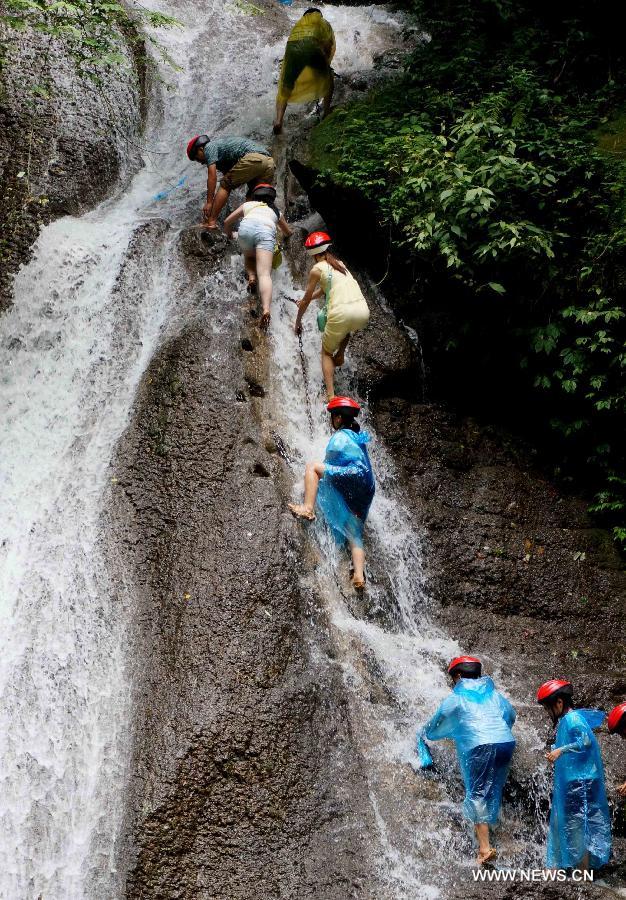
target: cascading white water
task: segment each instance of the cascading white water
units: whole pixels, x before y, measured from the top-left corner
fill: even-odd
[[[124,889],[115,868],[127,776],[130,672],[125,647],[134,600],[107,569],[101,513],[109,490],[115,490],[115,473],[109,467],[117,440],[126,426],[140,376],[166,333],[177,328],[185,311],[185,278],[176,253],[177,229],[189,224],[190,198],[200,211],[205,171],[186,163],[183,144],[192,132],[270,134],[277,66],[285,41],[264,38],[263,21],[245,15],[246,5],[173,1],[158,8],[177,17],[184,27],[156,35],[182,71],[162,70],[171,90],[160,89],[144,142],[144,167],[125,190],[84,216],[60,220],[41,231],[31,263],[23,267],[15,281],[15,306],[0,320],[2,431],[2,520],[0,622],[0,898],[107,898],[119,896]],[[400,25],[384,10],[362,7],[327,11],[338,35],[337,69],[366,68]],[[140,227],[163,216],[174,227],[139,232]],[[158,202],[153,197],[176,184],[184,173],[189,182]],[[301,5],[288,10],[292,20],[302,11]]]
[[[413,772],[416,729],[425,723],[449,690],[444,665],[462,649],[433,623],[432,608],[424,587],[421,538],[410,521],[392,461],[374,433],[370,453],[377,478],[377,490],[366,528],[368,579],[365,612],[348,583],[348,553],[339,550],[321,522],[306,527],[320,549],[312,586],[329,614],[333,639],[344,673],[351,704],[353,732],[367,765],[370,797],[380,837],[379,883],[377,897],[410,900],[446,896],[442,889],[454,868],[470,866],[467,832],[445,787],[421,795],[416,781],[432,777]],[[310,459],[323,460],[325,447],[330,435],[319,355],[319,340],[313,310],[309,310],[301,348],[292,329],[296,309],[289,301],[277,306],[272,325],[273,364],[270,395],[274,402],[277,432],[285,444],[296,483],[295,496],[301,498],[304,463]],[[528,864],[541,860],[541,848],[528,840],[528,829],[509,810],[499,836],[502,866]],[[356,396],[348,349],[346,364],[337,378],[336,390]],[[525,724],[517,727],[517,737],[527,749],[540,747],[536,733]],[[284,297],[293,297],[296,290],[287,271],[281,271],[277,287]],[[439,758],[446,780],[454,776],[455,763]],[[376,293],[364,278],[362,283],[372,302],[377,302]],[[368,429],[367,398],[357,398],[365,404],[361,423]],[[383,691],[372,699],[372,683]]]
[[[242,133],[269,140],[277,67],[285,40],[264,37],[262,17],[245,16],[245,4],[173,2],[162,9],[178,17],[185,27],[158,36],[182,71],[163,73],[176,90],[161,90],[145,141],[145,166],[126,190],[83,217],[62,219],[41,232],[32,262],[18,274],[14,308],[0,320],[2,422],[2,510],[0,648],[0,898],[112,898],[124,890],[115,869],[127,774],[130,672],[124,644],[132,619],[133,598],[107,568],[101,521],[108,490],[115,490],[115,473],[109,468],[116,442],[126,426],[140,376],[160,343],[184,321],[186,281],[177,253],[177,230],[200,210],[205,170],[185,164],[184,143],[193,132]],[[368,768],[371,797],[380,836],[379,897],[435,897],[438,869],[447,867],[455,844],[445,795],[435,803],[412,797],[410,760],[414,731],[446,691],[440,663],[459,648],[429,623],[429,605],[423,589],[420,543],[406,514],[391,463],[376,438],[372,448],[379,488],[368,527],[369,612],[363,616],[347,589],[343,558],[319,526],[315,531],[321,550],[315,588],[324,596],[352,704],[354,731]],[[319,385],[318,339],[311,314],[303,343],[311,391],[306,396],[297,341],[291,330],[294,306],[278,297],[295,291],[285,266],[277,276],[271,333],[273,364],[268,407],[290,410],[275,426],[292,452],[294,476],[311,455],[322,457],[328,434]],[[377,7],[324,8],[336,32],[338,72],[370,68],[375,54],[390,45],[402,26],[397,16]],[[228,259],[216,277],[228,309],[240,287],[233,273],[239,264]],[[371,703],[368,675],[373,666],[389,697],[385,702]],[[162,216],[171,228],[138,233],[140,227]],[[153,196],[177,184],[184,173],[190,180],[159,202]],[[287,10],[291,21],[302,12],[301,3]],[[287,128],[296,124],[300,110],[288,114]],[[310,432],[307,403],[315,426]]]

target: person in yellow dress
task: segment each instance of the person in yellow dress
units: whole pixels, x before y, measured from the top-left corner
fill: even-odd
[[[303,315],[313,299],[326,298],[326,323],[318,321],[318,328],[323,324],[321,357],[323,376],[329,401],[335,396],[334,383],[334,370],[344,364],[345,352],[352,332],[364,329],[368,323],[370,314],[367,303],[357,282],[342,262],[327,251],[332,239],[324,232],[314,232],[306,238],[305,245],[306,252],[316,260],[310,271],[306,290],[298,304],[298,312],[294,327],[296,335],[301,333]]]
[[[276,116],[273,126],[274,135],[282,131],[283,120],[288,103],[303,103],[323,98],[323,116],[328,115],[332,98],[334,85],[333,73],[330,65],[335,52],[335,37],[331,24],[323,18],[320,9],[309,8],[293,27],[288,39],[279,79],[276,109]]]

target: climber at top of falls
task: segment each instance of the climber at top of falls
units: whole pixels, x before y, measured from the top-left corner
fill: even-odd
[[[555,743],[546,758],[554,767],[554,780],[546,858],[546,865],[551,868],[588,870],[601,867],[608,861],[611,851],[611,830],[601,754],[593,730],[602,724],[605,714],[597,709],[573,709],[573,686],[568,680],[552,679],[538,689],[537,700],[546,710],[557,729]]]
[[[418,751],[422,756],[427,750],[422,739],[435,740],[450,738],[454,740],[466,792],[463,808],[464,816],[473,823],[478,844],[478,865],[484,865],[494,859],[497,853],[490,843],[489,826],[497,824],[501,805],[503,788],[508,774],[515,745],[515,740],[511,730],[516,718],[516,713],[510,702],[496,690],[492,678],[482,675],[481,660],[468,656],[460,656],[451,661],[447,669],[454,685],[452,693],[443,701],[428,723],[418,734]]]
[[[305,293],[298,303],[298,312],[294,327],[296,334],[300,335],[303,315],[313,299],[325,298],[325,306],[318,314],[318,327],[322,334],[321,363],[328,401],[335,395],[334,380],[334,369],[343,365],[346,349],[353,331],[361,330],[366,327],[370,315],[367,303],[357,282],[342,262],[328,252],[331,242],[330,236],[324,232],[314,232],[307,237],[305,244],[307,254],[314,257],[315,262],[310,271]]]
[[[608,716],[607,723],[610,734],[618,734],[622,739],[626,740],[626,703],[625,701],[612,709]],[[626,781],[617,788],[617,792],[620,798],[626,799]]]
[[[327,445],[324,462],[308,462],[305,471],[305,492],[303,505],[289,504],[289,509],[298,517],[310,520],[315,520],[314,508],[316,503],[338,543],[349,542],[352,558],[352,584],[358,591],[365,587],[365,556],[363,546],[363,532],[365,523],[375,491],[375,482],[366,446],[370,439],[369,435],[362,433],[355,419],[361,410],[359,404],[347,397],[334,397],[328,404],[327,409],[331,415],[331,425],[335,432]]]
[[[248,290],[251,294],[256,291],[258,286],[262,304],[261,328],[265,329],[269,326],[272,295],[272,266],[276,245],[277,226],[285,236],[290,236],[292,232],[283,215],[275,204],[276,190],[272,185],[261,183],[252,188],[247,194],[246,201],[229,215],[224,222],[224,229],[227,236],[231,238],[236,222],[241,221],[238,231],[238,240],[244,255],[244,262],[248,279]]]
[[[205,133],[191,139],[187,146],[187,156],[191,160],[207,166],[207,198],[203,208],[204,229],[217,230],[217,220],[228,199],[231,190],[247,182],[249,190],[260,182],[270,183],[274,181],[275,163],[269,151],[261,145],[245,137],[223,137],[211,140]],[[223,174],[219,187],[216,192],[217,170]]]
[[[273,127],[274,134],[279,134],[282,130],[283,120],[288,103],[302,103],[323,98],[323,117],[328,116],[334,88],[333,72],[330,64],[335,52],[335,37],[331,24],[323,18],[320,9],[309,8],[293,27],[288,38],[279,79],[276,107],[276,116]]]

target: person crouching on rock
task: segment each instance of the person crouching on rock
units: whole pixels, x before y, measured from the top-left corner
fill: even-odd
[[[611,851],[611,831],[602,760],[599,747],[593,731],[602,724],[605,714],[597,709],[573,709],[573,686],[568,680],[552,679],[538,689],[537,700],[546,710],[556,728],[556,739],[551,751],[546,754],[546,759],[554,765],[554,779],[546,857],[547,868],[585,870],[599,868],[608,861]]]
[[[334,370],[344,364],[345,353],[352,332],[364,329],[368,323],[370,315],[369,308],[357,282],[342,262],[328,252],[331,242],[330,236],[324,232],[315,232],[306,237],[305,246],[307,254],[313,257],[315,262],[310,271],[305,293],[297,305],[298,311],[294,327],[297,336],[301,333],[303,316],[312,300],[325,298],[325,306],[318,314],[318,327],[322,334],[321,362],[328,400],[334,396]]]
[[[609,714],[607,722],[609,733],[619,735],[622,739],[626,740],[626,701],[615,707]],[[619,797],[626,800],[626,781],[617,787],[617,792]]]
[[[324,462],[308,462],[305,471],[305,491],[303,504],[289,504],[289,508],[295,516],[310,520],[315,520],[314,508],[316,503],[338,543],[349,542],[352,558],[352,584],[358,591],[365,587],[365,555],[363,547],[363,536],[364,526],[375,491],[375,482],[366,446],[371,437],[361,430],[355,418],[360,412],[360,405],[349,397],[334,397],[327,405],[334,433],[327,445]]]
[[[232,189],[247,183],[249,188],[260,182],[273,182],[276,165],[268,150],[259,144],[245,137],[223,137],[212,140],[205,134],[196,136],[189,141],[187,148],[187,156],[191,160],[207,166],[207,198],[203,208],[204,227],[208,230],[216,230],[218,217],[226,203]],[[223,175],[219,188],[216,193],[217,173],[218,169]]]
[[[276,116],[273,126],[274,135],[282,131],[283,120],[288,103],[304,103],[323,98],[323,117],[327,116],[330,109],[334,86],[333,72],[330,65],[335,52],[335,37],[331,24],[323,18],[320,9],[309,8],[292,28],[287,43],[279,79],[276,109]]]
[[[269,326],[272,295],[272,264],[276,243],[277,226],[286,237],[293,233],[279,209],[275,206],[276,190],[271,185],[261,183],[252,188],[248,193],[246,201],[225,219],[224,228],[226,235],[231,238],[236,222],[242,220],[238,230],[238,240],[244,255],[244,263],[248,280],[248,292],[254,292],[258,288],[262,304],[262,315],[260,325],[264,330]]]
[[[434,741],[449,738],[454,740],[466,792],[463,807],[464,816],[473,823],[478,846],[477,863],[482,866],[492,861],[497,855],[496,849],[491,846],[489,828],[498,822],[503,790],[507,778],[516,741],[511,730],[516,718],[515,710],[509,701],[497,691],[491,678],[483,675],[480,659],[468,656],[460,656],[451,661],[447,669],[454,686],[452,692],[441,704],[426,726],[419,732],[418,738]]]

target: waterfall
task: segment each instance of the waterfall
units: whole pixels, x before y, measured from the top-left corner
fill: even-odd
[[[181,71],[160,67],[165,83],[157,85],[142,149],[124,145],[125,152],[142,153],[144,167],[125,188],[84,216],[62,218],[41,231],[31,262],[22,268],[15,281],[15,305],[0,321],[0,377],[3,533],[0,548],[0,779],[0,896],[10,898],[111,898],[124,894],[118,860],[130,750],[132,667],[126,651],[133,622],[133,595],[107,556],[103,511],[117,485],[112,464],[116,443],[126,427],[141,376],[159,346],[181,326],[187,309],[186,278],[177,247],[178,232],[200,214],[205,170],[186,163],[183,146],[193,133],[242,133],[269,142],[277,67],[289,22],[302,13],[303,3],[282,12],[281,26],[246,14],[246,4],[171,2],[158,8],[178,18],[184,27],[156,35]],[[379,488],[368,526],[368,609],[361,609],[347,586],[346,562],[319,524],[310,531],[320,555],[317,570],[308,577],[326,609],[350,700],[355,737],[367,768],[371,801],[379,827],[379,897],[435,897],[451,855],[459,852],[458,828],[449,825],[453,807],[445,787],[417,778],[410,767],[414,730],[447,691],[441,663],[460,649],[436,627],[424,585],[421,542],[405,509],[392,462],[375,435],[372,452]],[[277,274],[270,340],[273,361],[267,406],[275,428],[291,451],[292,475],[299,480],[305,459],[323,456],[328,430],[320,389],[319,339],[309,314],[303,346],[310,386],[306,393],[297,341],[291,330],[294,309],[279,296],[296,290],[285,267]],[[341,72],[368,68],[402,23],[393,13],[374,7],[324,8],[337,34],[336,68]],[[218,277],[226,306],[240,290],[228,259]],[[350,387],[349,365],[343,383]]]

